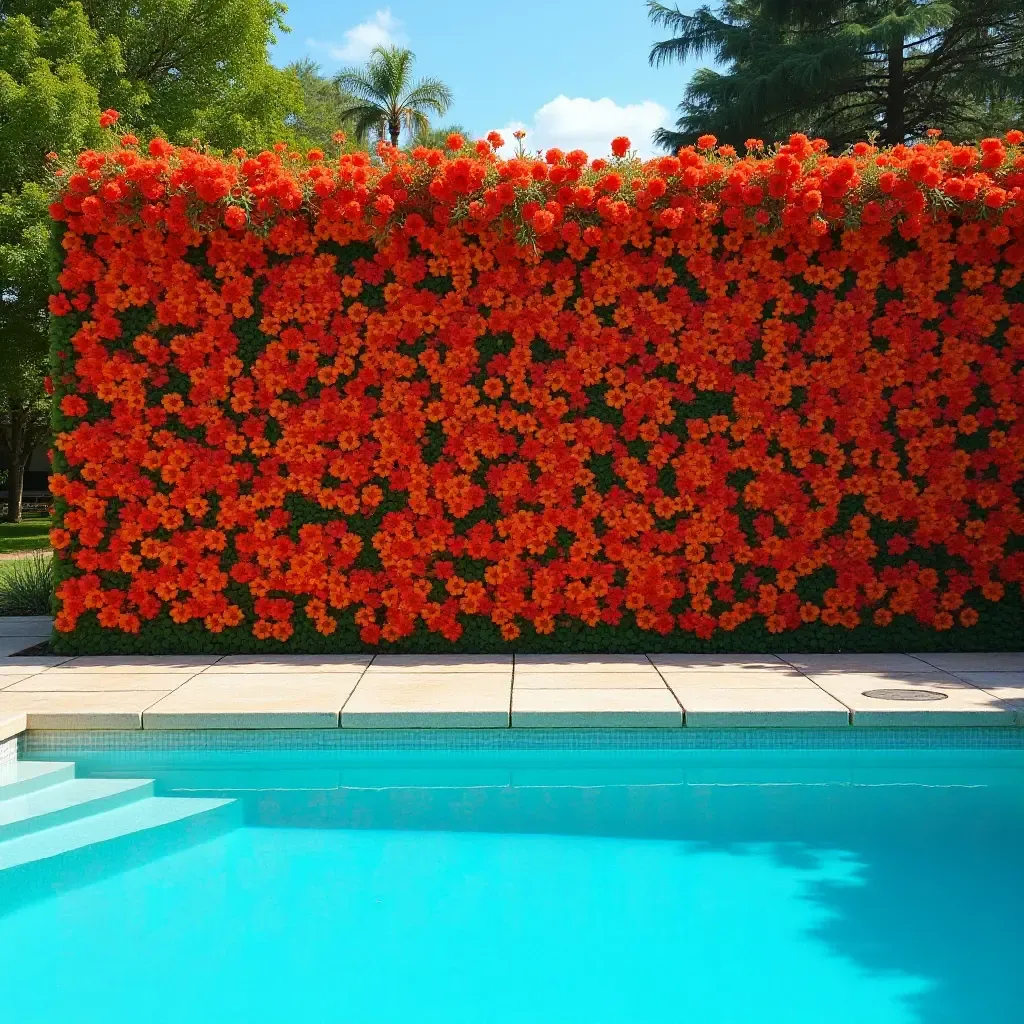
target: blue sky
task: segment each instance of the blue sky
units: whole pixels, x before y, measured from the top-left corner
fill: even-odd
[[[650,134],[657,126],[674,124],[675,110],[694,65],[652,69],[647,62],[649,47],[665,33],[649,24],[644,0],[591,0],[584,4],[552,0],[398,0],[386,4],[353,0],[289,0],[286,21],[293,31],[280,37],[272,55],[279,66],[306,55],[317,61],[326,74],[345,66],[364,62],[373,44],[392,41],[414,50],[418,74],[440,77],[453,89],[455,103],[443,122],[459,122],[476,138],[495,128],[508,129],[526,127],[530,148],[583,148],[595,155],[607,152],[611,137],[626,133],[641,152],[651,153]],[[683,1],[683,10],[697,6]]]

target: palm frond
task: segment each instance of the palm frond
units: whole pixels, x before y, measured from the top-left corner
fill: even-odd
[[[377,102],[382,98],[378,90],[377,84],[372,80],[364,69],[349,68],[339,71],[333,79],[338,88],[358,99],[370,102]]]
[[[410,107],[421,111],[425,109],[431,110],[439,116],[443,116],[449,108],[453,99],[450,89],[438,79],[432,78],[421,79],[408,93],[402,97],[401,103],[403,107]]]

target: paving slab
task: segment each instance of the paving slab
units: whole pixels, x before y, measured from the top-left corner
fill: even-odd
[[[0,659],[6,660],[10,657],[17,655],[22,651],[36,646],[48,640],[50,636],[30,636],[0,636]]]
[[[18,675],[31,674],[48,668],[57,667],[65,664],[72,659],[59,656],[42,656],[36,655],[20,657],[7,656],[0,652],[0,686],[3,686],[3,677],[9,675]]]
[[[971,672],[961,671],[957,673],[957,678],[968,684],[987,690],[1024,691],[1024,670],[1020,671],[975,671]]]
[[[800,671],[811,675],[825,673],[861,673],[888,672],[912,674],[933,671],[934,667],[909,654],[891,653],[840,653],[812,654],[784,654],[780,655],[788,664]]]
[[[713,654],[650,654],[650,660],[659,670],[670,669],[680,669],[702,671],[715,671],[732,672],[756,669],[766,669],[791,670],[791,666],[787,665],[780,657],[773,655]]]
[[[948,653],[927,653],[915,654],[916,657],[937,668],[946,670],[957,674],[962,671],[977,672],[1005,671],[1024,671],[1024,652],[952,652]]]
[[[115,729],[133,730],[142,728],[142,712],[166,694],[156,691],[77,692],[48,692],[14,693],[0,690],[0,715],[12,713],[25,713],[28,729],[94,729],[98,730]]]
[[[169,692],[181,686],[196,675],[196,671],[123,673],[78,671],[67,671],[61,668],[42,671],[22,678],[12,677],[9,685],[5,685],[7,677],[0,677],[1,692],[35,692],[76,691],[85,692],[154,691]]]
[[[176,729],[337,728],[341,708],[350,695],[358,679],[358,674],[313,672],[307,675],[277,672],[248,674],[243,678],[232,674],[219,676],[197,675],[148,709],[144,717],[144,728],[153,730]]]
[[[842,672],[809,672],[808,677],[818,685],[828,689],[833,680],[838,687],[846,685],[860,690],[908,686],[927,687],[943,689],[960,689],[971,688],[972,684],[966,682],[958,676],[932,668],[920,673],[910,673],[899,671],[884,672],[854,671]]]
[[[30,673],[17,675],[11,674],[0,675],[0,692],[6,689],[9,689],[22,681],[30,679],[34,676]]]
[[[51,616],[0,616],[0,637],[41,637],[47,640],[52,633],[53,621]]]
[[[1010,704],[1016,711],[1018,725],[1024,725],[1024,672],[961,672],[959,677],[993,696]]]
[[[784,689],[801,688],[817,689],[816,684],[806,675],[785,667],[778,669],[760,668],[707,671],[703,669],[688,669],[665,667],[660,672],[666,683],[674,689],[687,686],[705,688],[780,688]]]
[[[678,703],[669,690],[663,687],[659,689],[615,689],[611,688],[589,689],[570,688],[552,689],[516,689],[512,694],[512,727],[535,728],[582,728],[679,727],[683,724],[682,713]]]
[[[19,735],[27,729],[26,717],[24,713],[6,714],[0,715],[0,743]]]
[[[645,655],[610,655],[517,655],[515,659],[515,667],[517,675],[538,672],[549,673],[553,672],[576,673],[617,673],[627,670],[649,671],[652,667],[650,659]]]
[[[372,661],[373,655],[296,655],[262,656],[239,655],[223,657],[204,670],[204,674],[295,673],[352,673],[361,674]]]
[[[816,686],[787,688],[758,686],[745,688],[735,686],[725,687],[703,685],[699,686],[673,686],[673,690],[683,707],[687,727],[794,727],[849,726],[849,712],[846,706]]]
[[[937,682],[933,679],[905,676],[894,681],[891,676],[880,674],[874,676],[824,674],[813,677],[820,687],[851,709],[853,726],[1011,726],[1016,724],[1016,709],[993,695],[959,680]],[[922,695],[937,694],[939,699],[916,699],[904,700],[884,697],[885,691],[912,691]],[[866,696],[870,691],[884,696]]]
[[[194,674],[216,663],[218,659],[217,655],[207,656],[192,655],[182,656],[154,656],[84,656],[71,658],[61,665],[61,669],[66,672],[79,672],[91,674],[131,674],[136,675],[186,672]]]
[[[477,673],[410,675],[391,672],[372,677],[367,673],[355,688],[341,712],[341,728],[507,728],[509,724],[509,708],[511,693],[511,674]]]
[[[614,672],[603,672],[523,671],[517,667],[514,680],[514,689],[665,689],[665,682],[653,666],[648,665],[646,669],[630,669]]]
[[[382,672],[405,672],[419,674],[452,673],[512,673],[513,655],[377,655],[369,669],[375,674]]]

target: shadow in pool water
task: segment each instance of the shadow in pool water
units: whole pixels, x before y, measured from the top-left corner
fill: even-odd
[[[898,974],[925,982],[906,1000],[913,1024],[962,1024],[975,1019],[991,1024],[1019,1024],[1024,1015],[1014,983],[1024,949],[1024,889],[1014,883],[1024,858],[1024,793],[1010,786],[845,784],[826,785],[665,785],[615,786],[340,789],[310,794],[261,793],[248,800],[248,820],[267,826],[537,833],[681,840],[685,871],[695,851],[764,856],[807,879],[802,897],[815,907],[814,937],[873,976]],[[823,857],[840,870],[820,872]]]
[[[1024,855],[1024,789],[1020,769],[916,767],[911,760],[897,767],[742,769],[649,767],[536,771],[500,764],[431,773],[422,767],[399,771],[382,768],[296,770],[292,776],[262,771],[169,771],[157,775],[161,791],[238,797],[251,829],[464,833],[518,836],[569,836],[648,840],[673,846],[666,872],[707,872],[706,888],[698,884],[691,897],[704,903],[692,920],[697,928],[726,915],[754,938],[781,934],[765,916],[799,904],[790,931],[855,967],[854,975],[898,990],[882,1019],[907,1024],[1019,1024],[1024,1016],[1014,982],[1024,950],[1024,889],[1015,883]],[[681,990],[702,982],[679,964]],[[757,899],[760,882],[780,886],[773,898]],[[745,904],[719,883],[732,877]],[[821,1006],[819,1021],[835,1020],[829,1006]],[[735,959],[735,949],[723,946],[722,960]],[[750,1015],[737,1015],[735,1024],[754,1024]],[[731,999],[726,988],[716,998]]]

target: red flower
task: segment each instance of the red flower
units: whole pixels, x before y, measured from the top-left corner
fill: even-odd
[[[552,213],[545,209],[541,209],[533,214],[531,223],[538,234],[543,234],[551,230],[554,226],[555,222],[555,218]]]
[[[240,230],[246,226],[247,220],[245,211],[242,207],[236,206],[230,206],[225,210],[224,217],[224,223],[229,229],[236,230]]]
[[[631,147],[631,142],[629,138],[624,136],[620,136],[613,139],[611,143],[611,149],[614,156],[621,158],[625,156],[629,151]]]

